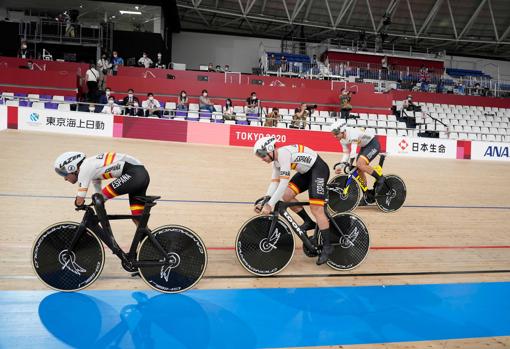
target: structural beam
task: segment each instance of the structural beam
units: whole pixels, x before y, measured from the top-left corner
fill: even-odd
[[[427,30],[430,25],[437,14],[438,11],[443,1],[444,0],[436,0],[436,1],[434,5],[428,14],[420,29],[417,34],[417,36],[420,36],[423,32]]]
[[[461,39],[464,35],[471,27],[474,22],[478,16],[481,10],[487,1],[488,0],[481,0],[480,4],[479,5],[472,15],[467,23],[461,32],[458,37],[458,39]]]

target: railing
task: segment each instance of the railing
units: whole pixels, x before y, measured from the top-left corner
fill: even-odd
[[[95,27],[82,25],[77,23],[64,23],[54,20],[40,18],[37,22],[20,22],[19,35],[28,41],[38,43],[60,43],[80,45],[96,46],[101,44],[103,33],[102,27],[100,26]]]

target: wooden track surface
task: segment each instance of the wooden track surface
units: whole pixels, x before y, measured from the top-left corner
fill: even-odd
[[[355,270],[341,273],[324,266],[318,267],[297,248],[291,264],[277,277],[257,278],[247,273],[238,263],[233,246],[236,235],[243,222],[254,215],[250,203],[265,193],[271,173],[270,166],[255,158],[249,148],[213,146],[139,140],[101,138],[9,131],[0,132],[0,202],[4,212],[0,229],[0,290],[28,290],[47,289],[35,277],[29,262],[33,240],[42,229],[55,222],[69,220],[80,221],[82,214],[74,211],[72,199],[77,189],[55,174],[52,166],[55,158],[64,151],[79,150],[91,155],[106,151],[127,153],[141,160],[152,175],[148,195],[161,195],[163,200],[152,210],[150,227],[173,223],[188,226],[201,236],[209,250],[209,264],[204,278],[196,288],[244,288],[328,286],[466,282],[510,281],[510,242],[508,224],[510,217],[510,192],[508,182],[509,165],[501,162],[434,160],[389,157],[384,165],[385,173],[396,173],[405,180],[408,192],[406,206],[396,213],[386,214],[373,207],[359,208],[356,212],[368,226],[373,248],[365,262]],[[89,289],[149,289],[140,279],[132,279],[123,271],[117,258],[107,251],[106,265],[101,276]],[[468,340],[459,346],[453,341],[447,341],[448,347],[483,347],[497,348],[510,345],[506,338]],[[112,224],[117,241],[124,248],[128,247],[134,231],[132,222],[116,222]],[[127,201],[115,199],[107,204],[109,213],[129,213]],[[444,341],[430,342],[431,346],[391,344],[391,348],[445,348]],[[320,153],[329,165],[336,163],[340,154]]]

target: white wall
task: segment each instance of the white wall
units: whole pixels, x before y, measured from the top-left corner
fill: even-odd
[[[208,65],[208,63],[218,64],[222,66],[228,64],[231,71],[251,73],[253,67],[259,67],[259,48],[262,43],[268,49],[280,51],[280,40],[221,35],[189,32],[173,33],[172,40],[172,62],[185,63],[188,69],[198,69],[200,65]]]

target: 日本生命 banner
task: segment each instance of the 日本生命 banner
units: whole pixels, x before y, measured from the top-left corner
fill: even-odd
[[[438,158],[444,158],[455,159],[457,154],[457,144],[456,140],[441,139],[435,138],[423,138],[401,137],[387,137],[387,152],[391,154],[397,155],[421,157]]]

